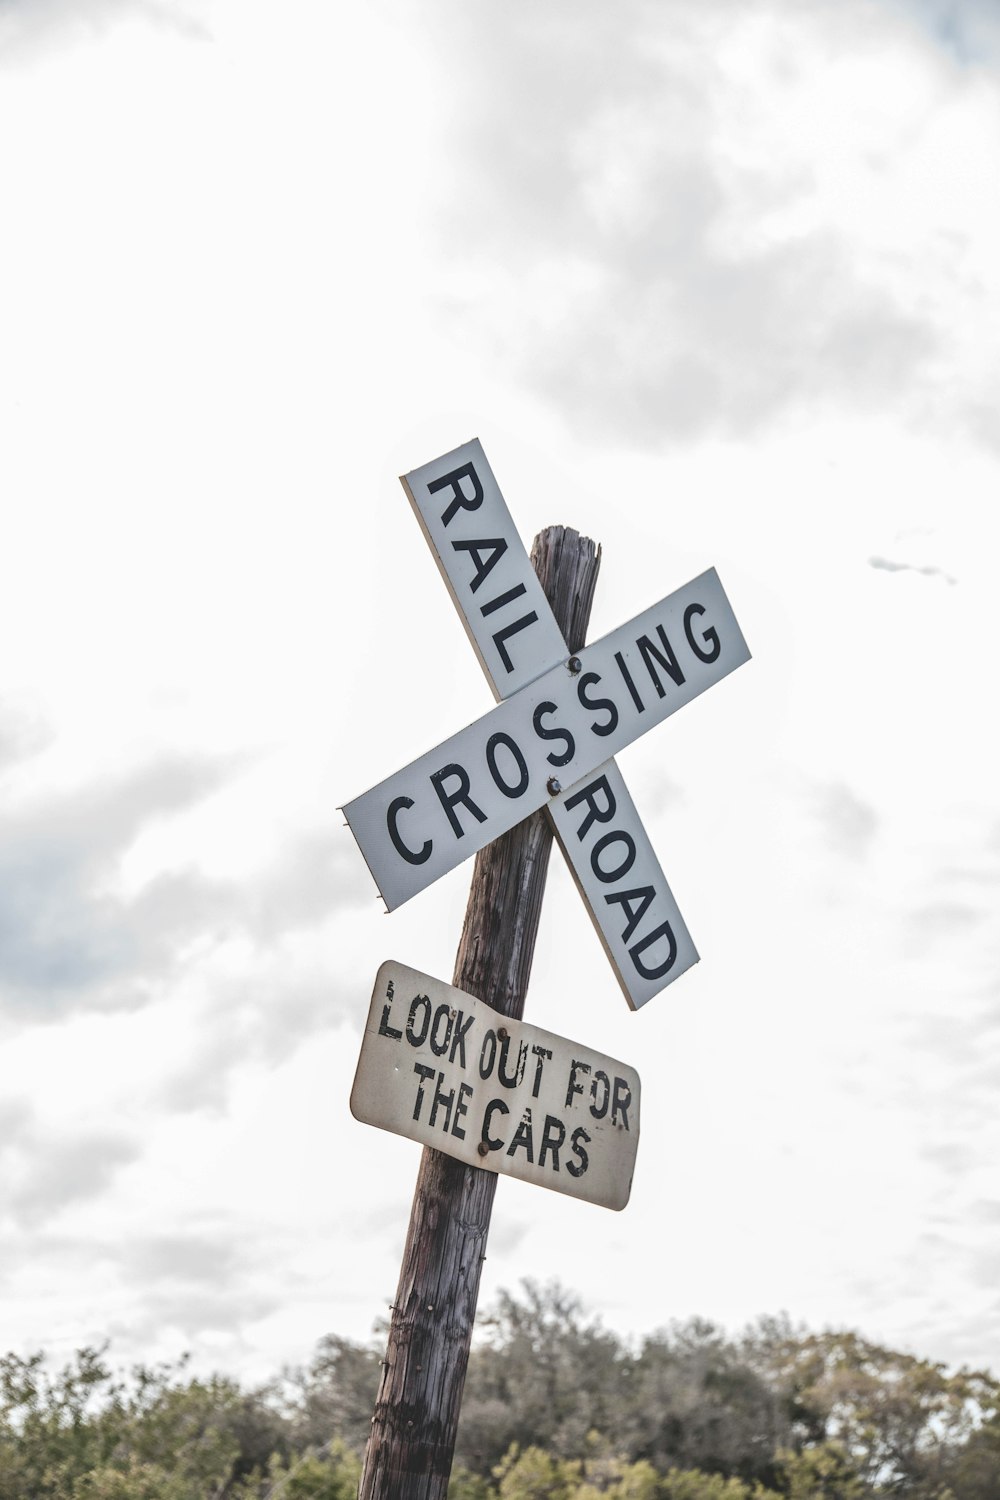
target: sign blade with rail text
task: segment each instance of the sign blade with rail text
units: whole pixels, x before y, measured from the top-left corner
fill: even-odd
[[[567,785],[571,787],[620,750],[748,660],[750,654],[715,569],[710,569],[621,627],[580,651],[570,664],[559,665],[490,710],[486,715],[342,808],[389,911],[394,909],[543,805]],[[547,784],[554,776],[563,784],[552,791]]]
[[[504,1016],[465,992],[397,962],[387,960],[378,970],[351,1097],[351,1111],[358,1120],[412,1139],[466,1163],[545,1187],[619,1211],[629,1200],[639,1134],[640,1080],[634,1069],[552,1033]]]
[[[565,642],[478,439],[473,441],[401,477],[401,481],[497,700],[507,698],[568,655]]]
[[[457,610],[498,700],[508,698],[530,681],[568,658],[569,651],[478,438],[400,477]],[[637,1009],[696,963],[698,955],[620,773],[613,759],[550,803],[547,812],[578,889],[630,1007]]]

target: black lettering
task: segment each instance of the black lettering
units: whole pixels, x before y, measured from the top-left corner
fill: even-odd
[[[447,1132],[450,1126],[451,1114],[454,1105],[455,1093],[454,1087],[446,1093],[441,1090],[446,1076],[441,1072],[438,1076],[429,1119],[429,1126],[433,1127],[437,1121],[438,1106],[442,1106],[445,1112],[444,1124],[440,1128]]]
[[[623,941],[627,942],[645,915],[650,905],[654,902],[656,893],[654,887],[647,886],[624,891],[611,893],[605,896],[605,900],[608,904],[619,903],[626,918],[626,925],[621,935]]]
[[[635,705],[639,712],[645,712],[645,707],[632,678],[625,664],[624,655],[620,652],[615,652],[615,659]]]
[[[507,1076],[507,1066],[511,1037],[508,1035],[503,1038],[501,1044],[501,1050],[497,1074],[498,1080],[504,1087],[511,1088],[519,1086],[523,1078],[528,1052],[528,1044],[525,1040],[519,1044],[516,1069],[512,1076]]]
[[[532,1121],[530,1108],[526,1108],[513,1137],[507,1149],[507,1155],[513,1157],[517,1149],[524,1149],[529,1163],[534,1163]]]
[[[417,865],[427,861],[432,851],[432,840],[427,840],[418,852],[413,851],[404,843],[397,827],[397,820],[399,812],[414,806],[413,799],[401,795],[392,801],[387,811],[387,826],[391,842],[399,855],[409,863]]]
[[[628,950],[629,954],[638,973],[646,979],[652,980],[662,977],[672,966],[677,955],[677,945],[669,922],[664,922],[646,937]],[[666,937],[668,941],[668,953],[664,961],[654,968],[647,967],[641,957],[652,944],[662,937]]]
[[[474,802],[469,795],[471,782],[465,768],[455,763],[451,763],[431,775],[430,779],[457,839],[463,837],[465,831],[462,827],[454,811],[455,806],[460,803],[464,805],[480,823],[486,821],[486,815]],[[453,792],[447,792],[443,786],[447,777],[457,777],[459,787]]]
[[[566,1109],[572,1106],[574,1095],[583,1093],[583,1085],[576,1082],[577,1071],[584,1073],[591,1073],[590,1065],[573,1059],[571,1066],[565,1104]]]
[[[497,1043],[497,1038],[493,1029],[488,1029],[484,1035],[479,1062],[479,1073],[481,1078],[485,1080],[491,1076],[496,1061]],[[487,1050],[489,1050],[489,1059],[487,1063]]]
[[[571,760],[575,752],[575,739],[568,730],[558,727],[545,727],[542,722],[544,717],[557,711],[557,705],[549,700],[536,705],[532,720],[534,731],[539,738],[547,741],[561,738],[565,744],[565,751],[558,754],[550,752],[545,759],[554,767],[562,767]]]
[[[488,768],[496,786],[507,797],[513,799],[522,796],[529,784],[529,775],[528,768],[521,750],[511,736],[501,730],[489,737],[486,748],[486,757]],[[498,767],[496,757],[499,745],[505,746],[518,768],[519,778],[515,785],[510,785],[503,780]]]
[[[462,1083],[459,1088],[459,1094],[451,1129],[453,1136],[465,1140],[465,1129],[461,1128],[459,1122],[467,1114],[468,1108],[467,1100],[473,1094],[473,1087],[466,1083]]]
[[[506,670],[511,673],[514,669],[513,663],[505,644],[509,638],[537,620],[537,614],[534,611],[501,628],[492,638]]]
[[[636,643],[659,698],[663,698],[666,691],[652,662],[652,657],[665,669],[675,685],[681,686],[686,680],[662,626],[658,624],[656,629],[663,651],[659,650],[646,635],[639,637]]]
[[[435,1069],[420,1063],[414,1063],[414,1072],[420,1077],[413,1115],[413,1121],[419,1121],[424,1095],[424,1083],[435,1076]]]
[[[464,1013],[460,1008],[456,1020],[449,1059],[449,1063],[454,1064],[456,1057],[456,1051],[461,1051],[460,1064],[464,1071],[466,1067],[465,1037],[473,1025],[474,1015],[470,1014],[463,1024]]]
[[[390,982],[387,1000],[383,1007],[378,1034],[399,1041],[402,1037],[401,1031],[389,1025],[389,1019],[392,1001],[393,989]]]
[[[552,1050],[544,1047],[539,1044],[533,1044],[532,1051],[537,1058],[535,1077],[531,1096],[537,1099],[541,1081],[544,1060],[551,1060]]]
[[[721,643],[717,633],[714,628],[710,627],[703,632],[702,642],[710,642],[710,648],[706,653],[693,638],[691,626],[691,617],[696,614],[701,615],[705,613],[704,606],[698,603],[692,603],[685,611],[683,619],[685,634],[689,645],[696,656],[705,663],[712,663],[718,658],[721,652]]]
[[[563,1122],[557,1117],[546,1115],[540,1147],[538,1165],[542,1168],[545,1164],[547,1154],[551,1152],[552,1158],[552,1167],[554,1171],[559,1171],[559,1151],[564,1143],[566,1131]]]
[[[587,804],[588,812],[577,831],[578,838],[582,841],[595,820],[604,824],[614,817],[616,810],[616,802],[606,776],[601,775],[577,793],[567,799],[565,805],[567,811],[574,809],[583,802]],[[606,802],[603,810],[598,807],[596,797],[602,791]]]
[[[430,1046],[433,1053],[437,1056],[443,1056],[447,1051],[451,1041],[454,1017],[447,1003],[442,1002],[435,1011],[430,1031]],[[440,1023],[443,1019],[445,1023],[444,1036],[440,1035]]]
[[[507,550],[507,541],[501,538],[466,541],[453,541],[452,546],[454,551],[466,551],[472,559],[476,570],[475,575],[470,585],[470,591],[475,594],[491,570]],[[482,559],[488,551],[488,556],[485,564]]]
[[[486,617],[526,593],[526,586],[522,583],[513,587],[502,594],[497,596],[482,607],[480,611],[482,616]]]
[[[626,1080],[616,1075],[614,1081],[611,1114],[611,1124],[616,1125],[619,1112],[625,1131],[629,1130],[628,1116],[627,1112],[632,1100],[632,1096],[630,1086]]]
[[[489,1133],[492,1126],[493,1113],[498,1110],[504,1115],[509,1115],[509,1108],[501,1098],[495,1098],[488,1103],[484,1111],[481,1140],[490,1150],[502,1149],[505,1143],[502,1138],[496,1139],[492,1138]]]
[[[612,700],[607,698],[591,699],[586,695],[586,688],[601,681],[601,675],[595,672],[586,672],[578,679],[577,690],[579,700],[582,706],[592,712],[608,711],[609,718],[602,724],[595,723],[590,726],[592,732],[602,737],[611,734],[619,723],[619,714],[616,706]]]
[[[591,852],[590,861],[594,872],[598,879],[605,883],[615,881],[627,874],[635,860],[636,850],[634,841],[629,833],[619,828],[603,835],[595,844]],[[602,866],[600,857],[604,850],[615,843],[622,843],[625,847],[625,853],[619,866],[608,871]]]
[[[417,995],[411,1002],[406,1027],[407,1040],[415,1047],[421,1047],[426,1040],[430,1026],[431,1012],[431,1003],[429,997],[425,995]],[[414,1025],[418,1007],[424,1007],[423,1026],[418,1036],[415,1032]]]
[[[591,1099],[590,1112],[594,1118],[601,1119],[606,1115],[609,1106],[611,1091],[611,1086],[608,1074],[603,1069],[597,1069],[594,1074],[591,1084]],[[602,1096],[598,1103],[599,1092]]]
[[[587,1170],[589,1163],[588,1155],[581,1142],[589,1144],[591,1137],[582,1126],[578,1126],[573,1132],[571,1139],[573,1153],[579,1160],[579,1165],[572,1162],[567,1162],[567,1171],[575,1178],[581,1177]]]
[[[443,525],[447,527],[460,509],[471,511],[477,509],[483,501],[484,493],[473,464],[469,463],[429,483],[428,490],[432,495],[450,486],[454,496],[442,514]],[[473,488],[472,497],[467,496],[462,489],[462,481],[466,479],[470,480]]]

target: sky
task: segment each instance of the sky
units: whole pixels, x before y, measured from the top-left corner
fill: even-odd
[[[471,872],[467,862],[388,916],[338,808],[487,711],[491,694],[396,477],[478,436],[525,544],[547,524],[571,525],[603,546],[590,638],[602,636],[706,569],[717,568],[754,659],[617,757],[702,961],[636,1014],[628,1009],[558,851],[553,853],[525,1019],[639,1068],[643,1116],[631,1203],[621,1214],[519,1181],[499,1183],[480,1297],[556,1279],[627,1339],[697,1314],[733,1331],[779,1310],[811,1328],[840,1328],[953,1365],[1000,1367],[1000,797],[995,700],[1000,259],[1000,21],[976,0],[735,0],[327,5],[317,0],[0,0],[0,1279],[5,1347],[59,1358],[107,1339],[117,1365],[179,1356],[252,1383],[306,1360],[326,1332],[366,1341],[393,1299],[420,1147],[353,1120],[348,1101],[376,969],[388,957],[450,982]]]

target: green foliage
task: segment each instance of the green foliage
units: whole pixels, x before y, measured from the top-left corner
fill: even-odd
[[[776,1465],[780,1475],[782,1492],[790,1500],[863,1500],[866,1490],[842,1444],[834,1442],[827,1442],[801,1451],[779,1450]]]
[[[183,1477],[172,1475],[157,1465],[130,1463],[126,1469],[104,1466],[90,1471],[79,1478],[72,1490],[72,1500],[187,1500],[192,1493],[189,1484]]]
[[[275,1500],[355,1500],[361,1475],[361,1460],[341,1438],[335,1438],[327,1445],[325,1454],[307,1453],[294,1461],[284,1470],[279,1468],[272,1470],[271,1481],[267,1494]]]
[[[496,1500],[496,1491],[487,1477],[475,1474],[460,1464],[456,1464],[452,1470],[447,1493],[448,1500]]]
[[[737,1340],[700,1319],[663,1328],[632,1350],[586,1315],[564,1288],[526,1283],[521,1297],[502,1293],[470,1361],[450,1500],[891,1500],[1000,1500],[1000,1385],[988,1372],[957,1371],[882,1347],[849,1332],[808,1333],[783,1319],[762,1320]],[[84,1348],[63,1369],[52,1372],[40,1354],[0,1358],[0,1500],[354,1500],[379,1376],[380,1352],[330,1335],[308,1369],[288,1372],[270,1388],[248,1392],[223,1377],[191,1378],[183,1362],[112,1375],[104,1349]]]
[[[750,1485],[735,1477],[727,1477],[717,1474],[709,1474],[699,1470],[685,1470],[671,1469],[663,1479],[659,1493],[661,1500],[780,1500],[779,1496],[757,1484]]]
[[[973,1436],[983,1430],[1000,1402],[1000,1384],[990,1375],[963,1369],[949,1376],[944,1366],[878,1346],[849,1331],[813,1335],[772,1328],[771,1336],[750,1352],[770,1385],[782,1395],[793,1421],[793,1442],[785,1445],[803,1453],[815,1448],[827,1463],[839,1445],[849,1472],[861,1485],[856,1494],[898,1493],[926,1500],[939,1500],[945,1490],[977,1500],[990,1496],[981,1479],[961,1467]],[[842,1476],[828,1481],[832,1485],[847,1483]],[[818,1487],[814,1493],[821,1497],[828,1492]]]
[[[497,1479],[500,1500],[572,1500],[577,1489],[581,1465],[577,1463],[569,1463],[535,1446],[530,1446],[522,1452],[515,1443],[493,1471]]]
[[[378,1351],[329,1334],[320,1341],[316,1354],[308,1370],[287,1372],[286,1412],[291,1424],[296,1448],[319,1447],[327,1441],[332,1433],[340,1436],[353,1448],[362,1450],[367,1440],[380,1375],[381,1357]]]
[[[489,1472],[517,1441],[522,1450],[535,1445],[565,1457],[581,1452],[589,1431],[622,1432],[629,1422],[628,1356],[617,1339],[593,1320],[584,1319],[578,1298],[557,1285],[542,1288],[527,1280],[521,1300],[501,1291],[495,1309],[480,1322],[487,1341],[472,1350],[466,1382],[457,1450],[460,1460],[478,1472]]]

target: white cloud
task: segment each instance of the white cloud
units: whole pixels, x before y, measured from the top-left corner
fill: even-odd
[[[498,15],[436,9],[448,18],[451,145],[465,167],[462,192],[447,196],[442,253],[457,245],[457,278],[442,300],[450,318],[472,324],[502,362],[564,414],[574,428],[652,447],[711,433],[748,434],[785,417],[872,408],[923,423],[958,413],[984,441],[995,441],[987,417],[996,364],[980,333],[991,295],[979,269],[997,247],[996,191],[988,161],[998,102],[993,82],[970,81],[942,56],[870,5],[674,6],[669,11],[639,3],[611,14],[595,6],[569,16],[549,5]],[[952,167],[959,131],[963,152],[960,189]],[[982,183],[983,207],[970,204],[968,179]]]

